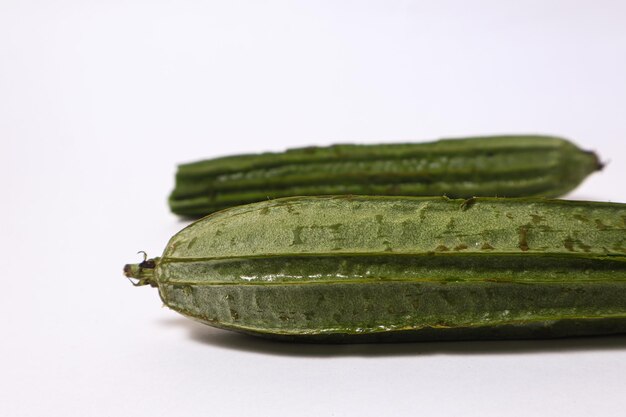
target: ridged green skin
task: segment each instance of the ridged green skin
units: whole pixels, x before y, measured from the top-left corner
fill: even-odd
[[[476,196],[525,197],[533,196],[554,197],[563,195],[576,187],[591,173],[601,168],[597,156],[591,152],[585,152],[566,140],[548,136],[501,136],[460,139],[450,139],[427,143],[370,145],[341,145],[293,149],[284,152],[233,156],[180,165],[176,177],[176,184],[168,202],[174,213],[190,217],[199,217],[227,207],[275,198],[293,196],[344,194],[363,195],[400,195],[423,196],[447,195],[452,198],[468,198]]]
[[[277,199],[224,210],[197,221],[174,236],[152,270],[126,265],[127,274],[157,287],[165,305],[185,315],[213,326],[278,339],[320,342],[361,342],[501,338],[525,338],[626,333],[626,205],[556,200],[479,198],[466,200],[407,197],[330,196]]]

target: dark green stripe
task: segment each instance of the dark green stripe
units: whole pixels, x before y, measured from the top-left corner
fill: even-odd
[[[413,330],[397,331],[385,331],[362,334],[345,334],[341,333],[323,334],[275,334],[266,332],[259,328],[252,330],[232,327],[228,329],[242,333],[283,342],[314,343],[322,344],[329,343],[383,343],[482,340],[546,339],[614,335],[626,334],[626,318],[587,318],[585,319],[564,319],[515,322],[507,324],[457,327],[446,328],[438,327],[427,327]],[[482,349],[478,345],[475,349]],[[209,322],[205,324],[216,325]],[[536,346],[541,349],[541,345]]]
[[[355,145],[350,144],[290,149],[284,152],[229,156],[179,165],[179,174],[192,176],[199,175],[215,175],[253,169],[274,167],[286,164],[300,164],[337,161],[364,161],[383,158],[388,159],[441,154],[456,154],[472,156],[488,153],[509,153],[522,152],[531,150],[540,153],[552,149],[572,148],[576,149],[574,145],[564,139],[546,136],[504,136],[477,138],[438,140],[434,142],[397,144]]]
[[[195,260],[182,260],[162,259],[159,266],[159,282],[197,285],[217,285],[224,284],[251,285],[320,284],[329,284],[345,282],[358,283],[398,281],[428,281],[441,283],[467,281],[512,282],[596,282],[601,281],[626,283],[626,257],[556,256],[536,254],[463,254],[459,251],[455,255],[444,254],[415,256],[411,255],[291,256]]]

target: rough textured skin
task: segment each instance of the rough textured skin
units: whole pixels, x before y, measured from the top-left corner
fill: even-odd
[[[423,196],[446,195],[452,198],[467,198],[475,196],[490,196],[511,197],[534,196],[554,197],[562,195],[578,186],[586,176],[602,167],[594,153],[583,151],[564,139],[542,136],[500,136],[436,141],[428,143],[371,145],[340,145],[295,149],[284,152],[233,156],[180,165],[176,177],[176,185],[170,197],[170,206],[173,212],[190,217],[199,217],[230,206],[287,196],[356,194],[363,195],[402,195]]]
[[[445,198],[333,196],[288,198],[252,204],[218,212],[190,225],[171,239],[161,258],[156,258],[153,274],[145,283],[156,285],[165,304],[178,312],[213,326],[280,339],[326,342],[354,342],[531,337],[555,337],[626,332],[626,205],[538,199],[506,199],[484,198],[453,200]],[[146,271],[137,271],[145,279]]]

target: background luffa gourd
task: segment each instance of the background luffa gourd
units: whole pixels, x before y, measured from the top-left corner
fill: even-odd
[[[522,197],[538,196],[558,197],[574,189],[591,173],[603,167],[593,152],[583,151],[565,139],[533,135],[519,135],[442,140],[428,143],[365,145],[341,145],[292,149],[285,152],[230,156],[180,165],[176,175],[176,184],[169,200],[171,210],[176,214],[197,218],[227,207],[280,197],[314,195],[374,195],[447,196],[453,198],[470,198],[475,196]]]

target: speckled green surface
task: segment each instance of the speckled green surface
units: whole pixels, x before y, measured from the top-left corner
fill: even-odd
[[[525,135],[472,138],[410,144],[358,145],[340,145],[294,149],[281,153],[232,156],[180,165],[176,177],[176,185],[170,197],[170,207],[175,213],[192,217],[198,217],[226,207],[274,198],[291,196],[345,194],[434,196],[445,195],[452,197],[494,196],[507,197],[536,196],[556,197],[573,189],[588,175],[602,167],[594,153],[583,151],[568,141],[554,137]]]
[[[504,199],[482,198],[459,200],[440,198],[343,196],[339,197],[305,197],[273,200],[221,211],[190,225],[172,238],[161,257],[156,259],[153,281],[166,305],[183,314],[214,326],[266,336],[299,340],[336,342],[525,337],[553,337],[626,332],[626,205],[535,199]]]

